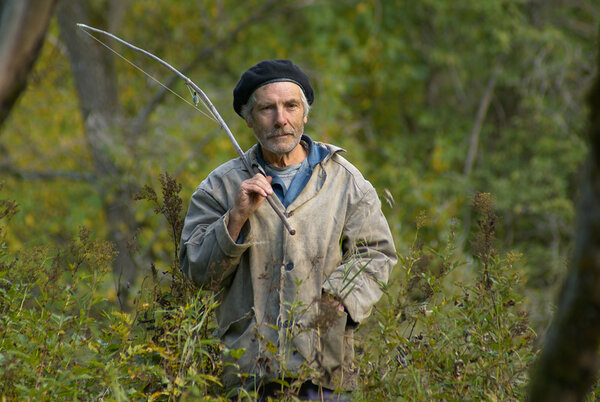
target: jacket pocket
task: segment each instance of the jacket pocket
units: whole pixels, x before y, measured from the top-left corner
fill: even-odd
[[[227,339],[230,340],[244,333],[248,329],[250,322],[254,317],[254,311],[250,310],[239,318],[218,327],[212,335],[223,340]]]
[[[228,353],[225,350],[222,356],[225,363],[223,371],[223,384],[228,389],[237,387],[244,384],[246,380],[250,382],[254,381],[247,377],[253,377],[256,362],[257,354],[257,348],[255,332],[256,328],[256,321],[252,310],[241,317],[218,329],[216,333],[222,341],[226,348],[232,350],[238,350],[243,349],[245,352],[235,359]]]
[[[344,361],[345,339],[345,332],[348,315],[344,312],[339,312],[338,317],[331,321],[331,325],[321,328],[321,335],[320,339],[321,347],[321,366],[329,374],[341,367]]]

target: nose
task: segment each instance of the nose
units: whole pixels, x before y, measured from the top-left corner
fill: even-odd
[[[284,108],[277,108],[276,117],[276,122],[275,122],[278,127],[282,127],[286,125],[287,121],[287,117]]]

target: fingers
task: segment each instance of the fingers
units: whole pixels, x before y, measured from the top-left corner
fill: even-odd
[[[230,211],[227,228],[232,239],[237,239],[242,227],[247,220],[258,208],[268,195],[272,194],[273,190],[271,186],[272,177],[266,177],[261,174],[256,174],[255,176],[242,182],[239,188],[233,205]]]
[[[274,192],[270,184],[272,179],[269,175],[266,177],[261,174],[256,174],[255,176],[243,182],[240,187],[241,191],[250,196],[254,194],[264,197],[266,197]]]
[[[242,182],[238,191],[232,211],[237,215],[237,218],[246,220],[257,209],[267,196],[273,193],[273,190],[270,183],[271,181],[271,177],[266,177],[260,174],[256,174],[255,176]]]

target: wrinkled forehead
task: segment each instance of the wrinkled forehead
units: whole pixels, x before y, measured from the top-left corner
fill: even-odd
[[[256,89],[253,96],[255,97],[257,103],[279,101],[287,101],[294,100],[301,101],[302,97],[302,90],[300,86],[292,81],[279,80],[261,86]]]

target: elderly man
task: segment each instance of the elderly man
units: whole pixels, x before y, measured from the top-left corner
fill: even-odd
[[[182,235],[180,260],[183,271],[197,284],[220,291],[221,303],[217,310],[218,334],[230,352],[223,382],[228,388],[243,387],[259,391],[259,396],[274,389],[273,380],[284,379],[298,386],[302,396],[310,399],[312,395],[352,390],[357,387],[357,371],[353,361],[353,331],[369,314],[382,293],[381,286],[387,282],[390,271],[397,260],[391,234],[375,190],[356,168],[341,156],[343,150],[335,146],[316,142],[303,133],[314,94],[307,75],[289,60],[266,60],[250,68],[243,74],[234,91],[234,109],[254,132],[258,142],[246,154],[249,164],[259,173],[251,177],[239,157],[218,167],[201,183],[192,196]],[[272,208],[263,200],[272,193],[275,206],[280,208],[297,232],[292,237]]]

